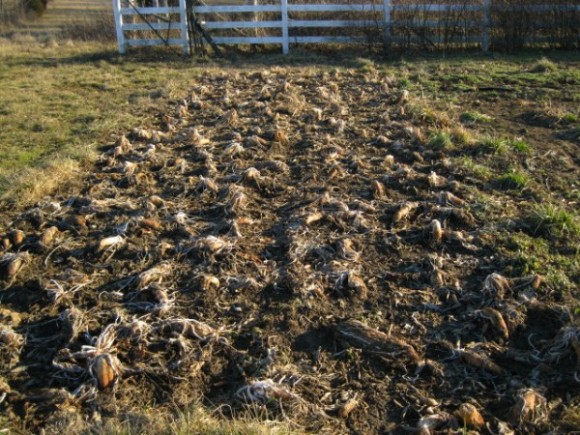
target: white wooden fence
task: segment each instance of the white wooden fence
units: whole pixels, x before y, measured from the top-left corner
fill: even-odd
[[[155,7],[137,7],[134,0],[113,0],[113,9],[115,18],[118,47],[119,53],[124,54],[129,46],[177,45],[182,47],[184,54],[189,53],[189,41],[186,8],[185,0],[179,0],[179,5],[174,7],[164,6],[159,6],[159,1]],[[136,32],[150,31],[157,34],[158,38],[127,38],[125,33]],[[176,30],[180,33],[178,38],[163,38],[162,32],[171,32]],[[133,23],[132,18],[137,16],[142,19],[140,23]],[[172,15],[180,17],[174,23],[170,18]]]
[[[394,13],[419,11],[425,14],[472,12],[480,18],[469,21],[461,20],[461,27],[471,30],[471,36],[465,36],[461,42],[481,45],[484,51],[488,50],[490,43],[490,31],[492,7],[492,0],[482,0],[482,4],[472,5],[439,5],[435,4],[393,5],[391,0],[383,0],[378,3],[342,4],[303,4],[280,0],[280,4],[265,4],[227,5],[194,6],[192,10],[202,25],[211,35],[213,31],[237,29],[254,29],[254,36],[212,36],[213,41],[217,44],[280,44],[284,54],[289,53],[291,44],[353,43],[366,41],[364,37],[316,35],[301,36],[291,35],[293,29],[364,28],[380,29],[384,42],[388,45],[392,39],[392,31],[397,28],[410,27],[437,28],[443,26],[439,20],[392,20]],[[187,20],[185,0],[179,0],[179,7],[131,8],[121,8],[121,0],[113,0],[117,25],[117,32],[120,52],[124,53],[127,46],[159,45],[168,42],[173,45],[181,45],[186,53],[188,49]],[[170,23],[172,29],[180,29],[182,37],[166,41],[154,39],[127,39],[124,34],[131,31],[152,29],[151,24],[128,24],[123,22],[126,15],[169,14],[180,14],[179,22]],[[297,13],[350,13],[373,13],[374,20],[293,19],[290,14]],[[526,10],[539,13],[553,10],[553,6],[541,5],[528,6]],[[257,29],[279,29],[276,36],[257,36]],[[247,20],[227,20],[223,18],[229,14],[248,16]],[[259,20],[260,13],[278,17],[277,19]],[[164,30],[168,29],[168,23],[154,24],[155,29]],[[580,5],[564,7],[564,10],[580,11]],[[433,43],[442,42],[442,38],[430,38]]]

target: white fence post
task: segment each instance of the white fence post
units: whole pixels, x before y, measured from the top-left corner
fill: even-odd
[[[118,50],[120,54],[125,54],[126,50],[125,40],[123,30],[123,17],[121,13],[121,0],[112,0],[115,20],[117,40],[118,42]]]
[[[391,41],[391,0],[383,0],[383,12],[384,16],[383,20],[384,28],[384,45],[386,50],[390,49]]]
[[[484,52],[488,52],[490,44],[490,39],[491,17],[491,6],[492,0],[484,0],[482,8],[483,8],[482,29],[482,48]]]
[[[180,20],[180,34],[182,42],[183,52],[184,56],[185,55],[189,54],[189,39],[188,28],[187,15],[186,0],[179,0]]]
[[[282,44],[283,54],[289,54],[289,35],[288,12],[288,0],[281,0],[281,10],[282,32],[282,37],[283,39]]]

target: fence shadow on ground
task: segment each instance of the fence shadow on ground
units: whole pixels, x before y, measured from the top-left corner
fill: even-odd
[[[151,66],[170,64],[172,69],[179,70],[200,67],[226,68],[231,67],[264,68],[276,66],[283,67],[315,67],[319,66],[343,68],[359,68],[371,61],[377,64],[395,65],[403,61],[407,62],[426,61],[455,62],[492,59],[496,58],[516,60],[527,62],[535,60],[539,57],[548,56],[553,59],[571,60],[580,59],[580,51],[524,49],[514,53],[484,53],[477,49],[454,52],[436,51],[429,52],[415,51],[394,51],[385,54],[375,50],[345,49],[341,48],[301,49],[294,50],[290,55],[283,55],[274,48],[270,51],[264,50],[257,52],[227,52],[221,58],[215,55],[200,57],[183,55],[179,47],[161,47],[131,50],[128,54],[119,55],[114,45],[102,45],[89,52],[77,53],[63,57],[49,57],[33,56],[21,62],[26,65],[51,68],[57,66],[78,65],[105,61],[114,64],[134,63]]]

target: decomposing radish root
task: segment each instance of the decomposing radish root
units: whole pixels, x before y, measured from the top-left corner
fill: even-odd
[[[149,197],[148,202],[149,202],[156,208],[154,209],[159,209],[164,208],[166,203],[165,202],[162,198],[157,195],[153,195]]]
[[[580,366],[580,328],[576,326],[567,326],[562,328],[546,349],[545,356],[549,362],[558,361],[574,352],[578,363]]]
[[[473,236],[472,236],[461,231],[447,230],[443,230],[443,238],[448,241],[452,241],[460,243],[462,246],[466,247],[473,246],[469,244],[473,241]]]
[[[126,153],[130,151],[132,147],[132,146],[130,142],[125,135],[121,135],[115,142],[115,146],[120,148],[122,152],[122,153]]]
[[[307,214],[304,218],[304,223],[307,225],[311,225],[324,219],[324,213],[320,212],[314,212]]]
[[[239,118],[238,112],[234,109],[232,109],[228,111],[221,117],[220,124],[228,126],[234,126],[238,124]]]
[[[166,290],[159,286],[158,284],[154,283],[149,286],[146,290],[151,292],[152,296],[156,299],[157,303],[150,308],[152,312],[159,316],[163,316],[169,312],[173,307],[174,303],[174,299],[169,296]]]
[[[484,283],[483,292],[492,297],[497,297],[502,300],[511,289],[510,283],[507,278],[497,273],[492,273],[486,277]]]
[[[350,239],[344,239],[338,242],[338,253],[339,257],[345,260],[354,262],[358,260],[361,254],[355,249],[353,241]]]
[[[226,207],[229,211],[231,215],[236,215],[245,209],[248,202],[247,197],[240,185],[237,189],[231,189],[230,192]]]
[[[541,286],[544,281],[544,277],[538,274],[533,274],[521,277],[511,278],[511,285],[515,288],[530,287],[535,290],[536,290]]]
[[[501,334],[504,339],[509,339],[509,330],[505,321],[501,313],[497,310],[490,307],[486,307],[480,310],[479,309],[479,314],[484,318],[490,321],[494,328]]]
[[[354,273],[350,272],[349,271],[347,280],[347,284],[349,288],[355,291],[359,298],[366,299],[368,294],[368,288],[366,284],[362,278]]]
[[[513,422],[519,425],[526,423],[533,423],[545,419],[547,416],[547,402],[546,398],[533,388],[528,388],[518,391],[515,405],[511,408],[510,415]]]
[[[160,327],[163,330],[168,330],[184,337],[204,341],[211,340],[219,338],[219,331],[204,323],[193,319],[171,319],[161,324]]]
[[[447,180],[443,177],[438,175],[433,171],[431,171],[428,177],[428,182],[431,187],[440,187],[446,184]]]
[[[57,303],[61,300],[65,300],[69,301],[72,295],[88,285],[92,282],[88,279],[79,279],[77,283],[69,286],[71,288],[65,289],[64,285],[55,279],[51,279],[49,283],[45,287],[45,291],[47,292],[53,303]]]
[[[113,388],[117,381],[120,375],[121,367],[119,362],[116,356],[106,353],[102,353],[95,356],[92,361],[89,369],[91,375],[95,380],[99,389],[102,390]]]
[[[140,140],[151,140],[153,137],[153,132],[149,130],[142,128],[136,128],[132,130],[132,133],[134,137]]]
[[[458,354],[462,361],[463,361],[470,366],[488,371],[497,375],[500,375],[504,373],[504,370],[490,359],[488,356],[482,353],[469,350],[457,349],[455,352]]]
[[[176,117],[179,118],[185,118],[188,114],[188,108],[186,104],[179,104],[176,106],[175,113]]]
[[[463,424],[463,425],[471,428],[480,429],[485,425],[485,421],[480,413],[474,405],[467,403],[463,403],[459,408],[457,412],[457,416]]]
[[[342,293],[342,291],[347,289],[355,292],[356,296],[363,300],[367,298],[368,292],[368,288],[366,284],[362,278],[353,272],[342,272],[339,276],[335,283],[335,288],[337,292]]]
[[[27,252],[23,252],[21,253],[8,253],[3,255],[0,259],[0,269],[5,279],[11,280],[15,278],[20,271],[24,269],[25,266],[29,264],[30,260],[30,254]]]
[[[379,354],[391,354],[394,352],[398,353],[402,351],[406,353],[412,361],[417,362],[422,360],[412,345],[407,342],[401,337],[394,336],[393,334],[387,334],[367,326],[361,322],[356,320],[348,320],[336,324],[334,328],[340,340],[351,346]]]
[[[194,241],[193,248],[200,252],[204,255],[209,256],[217,255],[226,251],[230,251],[233,247],[231,243],[226,241],[221,238],[213,236],[207,236],[198,238]]]
[[[416,387],[411,384],[407,385],[408,389],[411,393],[409,396],[416,400],[417,402],[432,408],[437,407],[441,404],[438,401],[426,395]]]
[[[124,153],[124,151],[122,147],[120,146],[115,146],[112,151],[112,155],[113,159],[115,159],[123,155]],[[114,162],[114,160],[110,160],[110,163],[113,164]]]
[[[420,419],[417,425],[417,433],[421,435],[430,435],[435,434],[439,430],[443,428],[448,428],[453,429],[457,427],[457,421],[451,414],[444,412],[438,412],[438,413],[429,415]]]
[[[281,160],[280,160],[275,159],[264,162],[264,167],[271,171],[272,171],[279,173],[284,173],[289,172],[290,168],[285,162]]]
[[[6,250],[10,249],[12,245],[9,237],[2,237],[4,238],[0,238],[1,244],[1,248],[5,250]]]
[[[430,224],[428,229],[430,237],[435,243],[439,243],[442,240],[443,236],[443,231],[442,226],[440,221],[436,219],[433,219]]]
[[[155,283],[160,283],[163,278],[170,274],[173,269],[172,265],[169,263],[162,263],[158,265],[142,272],[138,274],[135,280],[135,285],[138,290],[142,290],[143,289],[150,284]]]
[[[224,151],[224,155],[228,157],[234,157],[244,153],[245,149],[239,142],[234,142],[229,143],[225,148]],[[209,159],[206,161],[210,161]]]
[[[220,285],[220,281],[216,276],[204,274],[200,277],[200,285],[203,290],[217,289]]]
[[[435,268],[431,274],[430,279],[430,281],[434,288],[440,288],[445,286],[445,274],[442,270]]]
[[[260,181],[261,175],[260,171],[253,167],[250,167],[243,172],[242,176],[242,180],[247,183],[256,183]]]
[[[407,218],[412,211],[419,206],[419,204],[414,202],[407,202],[403,204],[402,204],[394,215],[393,218],[393,223],[398,223]]]
[[[474,223],[475,219],[473,215],[467,210],[462,208],[441,206],[437,205],[432,207],[433,212],[438,214],[440,218],[445,219],[451,219],[466,225],[470,225]]]
[[[199,146],[203,146],[209,144],[210,140],[202,136],[197,129],[193,129],[190,136],[190,139],[193,145]]]
[[[83,313],[79,309],[72,307],[73,308],[68,308],[61,312],[57,319],[58,323],[60,327],[63,341],[67,344],[78,337],[81,332],[83,324]]]
[[[58,228],[55,226],[51,226],[44,231],[38,241],[38,244],[41,249],[45,249],[49,248],[52,244],[54,239],[59,232]]]
[[[248,385],[241,387],[236,393],[236,397],[240,400],[246,403],[264,403],[269,400],[301,400],[303,399],[280,384],[276,383],[271,379],[267,379],[262,381],[255,381]]]
[[[19,348],[23,344],[24,340],[21,334],[19,334],[10,327],[6,326],[2,326],[0,329],[0,344],[12,349]]]
[[[79,361],[86,360],[86,369],[93,379],[94,384],[101,390],[113,389],[123,372],[122,366],[115,354],[116,350],[114,346],[116,335],[117,324],[109,324],[95,340],[93,345],[83,345],[80,351],[74,353],[66,352],[57,358],[54,365],[66,371],[75,370],[75,368],[61,362],[68,360],[71,361]]]
[[[357,399],[356,394],[355,396],[349,399],[339,407],[338,413],[341,418],[347,418],[354,410],[361,403]]]
[[[119,235],[117,236],[113,236],[107,237],[101,240],[98,245],[97,250],[98,252],[119,247],[125,244],[125,238]]]
[[[17,247],[21,245],[26,237],[24,231],[17,229],[14,230],[9,233],[10,239],[10,240],[13,246]]]
[[[257,135],[253,135],[248,137],[247,137],[244,142],[246,146],[251,147],[255,147],[262,146],[267,144],[267,141],[263,139]]]
[[[138,226],[145,230],[156,231],[162,230],[163,226],[160,221],[154,218],[143,218],[138,221]]]
[[[277,128],[272,132],[271,137],[272,135],[272,141],[279,144],[284,146],[288,144],[289,140],[287,133],[279,128]]]
[[[199,181],[195,189],[197,191],[196,192],[200,193],[206,191],[212,192],[214,193],[218,192],[219,188],[217,184],[213,179],[208,177],[200,176]]]
[[[372,196],[376,199],[383,199],[385,196],[385,190],[384,186],[381,182],[377,180],[373,180],[371,184],[371,190]]]
[[[446,205],[456,207],[460,207],[466,204],[466,202],[462,199],[450,192],[444,191],[445,192],[440,192],[439,197],[439,203],[442,205]]]

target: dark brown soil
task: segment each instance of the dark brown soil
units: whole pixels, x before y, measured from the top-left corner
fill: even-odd
[[[3,413],[15,419],[25,419],[31,431],[65,426],[71,414],[90,419],[124,418],[146,407],[167,410],[183,409],[200,399],[210,407],[227,405],[235,416],[250,408],[267,409],[270,418],[291,418],[299,431],[334,433],[431,433],[468,427],[487,433],[570,431],[559,416],[577,397],[580,329],[555,289],[538,276],[510,275],[510,261],[500,251],[498,231],[516,232],[484,197],[517,211],[521,199],[465,172],[454,160],[461,152],[432,149],[411,132],[422,125],[408,114],[406,97],[392,79],[377,71],[281,69],[207,74],[199,79],[190,96],[159,117],[158,130],[136,129],[123,141],[105,148],[101,159],[77,188],[71,188],[27,210],[3,210],[0,226],[6,234],[2,262],[0,374]],[[560,141],[566,152],[558,184],[578,175],[577,143]],[[459,411],[463,404],[473,404],[486,423],[482,427]],[[526,129],[554,127],[533,121],[526,115],[520,120]],[[40,240],[48,228],[58,228],[54,240]],[[16,245],[13,230],[24,231],[25,239]],[[542,171],[550,171],[548,157],[539,163]]]

